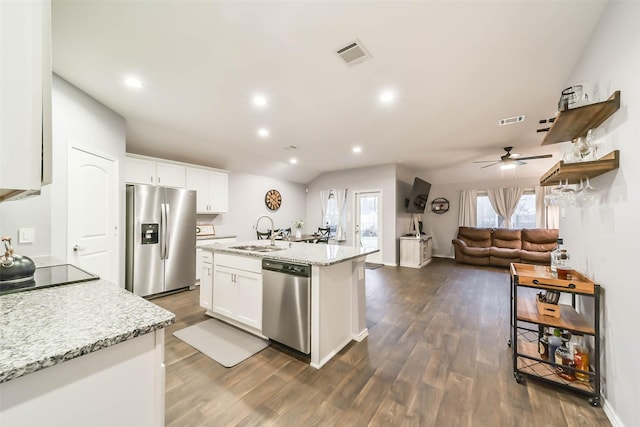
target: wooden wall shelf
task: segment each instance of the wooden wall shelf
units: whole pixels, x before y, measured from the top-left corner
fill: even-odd
[[[582,136],[586,135],[589,129],[597,128],[609,117],[620,108],[620,91],[616,91],[605,101],[565,110],[559,112],[553,124],[543,140],[541,145],[547,145],[569,141]]]
[[[619,165],[619,150],[616,150],[595,161],[570,163],[562,161],[557,163],[547,172],[540,178],[540,185],[545,186],[558,185],[562,181],[568,180],[570,184],[578,184],[581,179],[595,177],[612,170],[618,169]]]

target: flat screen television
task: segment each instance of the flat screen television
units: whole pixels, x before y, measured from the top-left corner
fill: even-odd
[[[416,177],[413,184],[409,200],[408,199],[407,213],[424,213],[426,207],[430,189],[431,188],[431,184],[417,177]]]

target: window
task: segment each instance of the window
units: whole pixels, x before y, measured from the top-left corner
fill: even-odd
[[[333,191],[331,191],[329,196],[326,214],[323,222],[325,225],[325,227],[330,229],[329,235],[332,237],[335,236],[337,228],[339,221],[339,213],[336,199],[335,195]]]
[[[517,206],[511,218],[511,228],[536,228],[536,199],[534,190],[526,190],[521,197]],[[477,227],[482,228],[492,228],[504,227],[504,221],[493,209],[486,193],[479,193],[477,197]]]

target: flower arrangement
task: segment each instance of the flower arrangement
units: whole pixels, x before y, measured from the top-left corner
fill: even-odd
[[[298,219],[293,221],[293,224],[296,229],[302,229],[304,226],[304,221],[300,219]]]

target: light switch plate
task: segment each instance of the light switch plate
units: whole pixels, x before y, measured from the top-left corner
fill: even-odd
[[[35,229],[33,228],[19,228],[18,233],[18,242],[22,244],[23,243],[33,243],[35,239]]]

